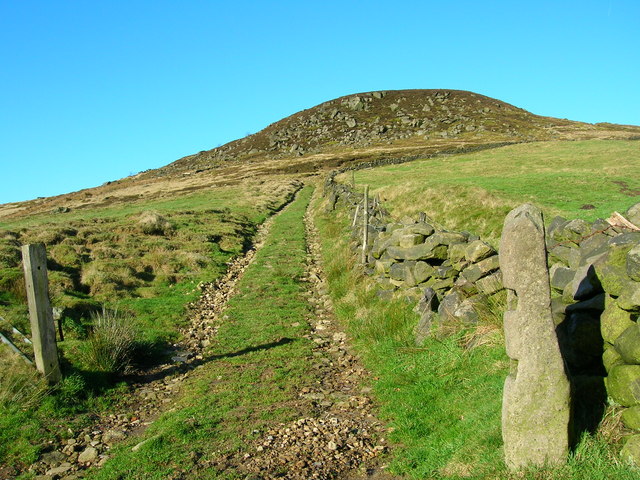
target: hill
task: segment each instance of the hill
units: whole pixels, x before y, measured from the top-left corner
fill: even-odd
[[[554,140],[627,139],[640,137],[640,127],[609,124],[591,124],[536,115],[496,99],[465,91],[441,90],[403,90],[370,92],[344,96],[294,114],[277,122],[254,134],[219,147],[184,157],[164,167],[144,172],[94,188],[55,197],[37,199],[32,201],[0,205],[0,219],[39,213],[47,213],[57,208],[82,209],[170,197],[211,187],[236,185],[251,179],[272,175],[287,176],[309,175],[328,168],[376,159],[426,156],[443,152],[455,152],[497,144]]]

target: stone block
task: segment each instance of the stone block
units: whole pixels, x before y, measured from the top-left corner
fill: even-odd
[[[448,259],[453,265],[465,260],[467,245],[463,243],[458,243],[460,244],[455,244],[451,245],[448,251]]]
[[[622,413],[621,417],[624,424],[628,428],[636,430],[640,430],[640,404],[632,407],[625,409]]]
[[[640,404],[640,365],[623,365],[614,366],[610,371],[606,381],[607,391],[613,400],[622,406],[629,407]]]
[[[436,269],[431,265],[423,261],[417,261],[413,269],[413,275],[415,280],[418,285],[424,282],[428,279],[432,277]]]
[[[607,301],[607,305],[600,318],[601,326],[601,333],[604,340],[609,343],[614,344],[618,337],[628,328],[636,324],[632,319],[630,312],[620,309],[613,300]]]
[[[623,359],[613,345],[605,343],[605,348],[603,354],[603,364],[607,372],[611,371],[615,366],[619,365],[624,364]]]
[[[465,258],[472,263],[476,263],[488,257],[496,254],[495,250],[490,245],[485,242],[480,240],[477,240],[470,243],[466,246],[465,253]]]
[[[635,312],[640,311],[640,283],[632,281],[628,281],[624,286],[617,300],[618,306],[623,309],[628,311]]]
[[[477,282],[481,278],[498,269],[500,265],[498,255],[494,255],[483,260],[475,264],[473,264],[464,269],[460,274],[467,280],[471,282]]]
[[[627,253],[626,266],[627,273],[630,278],[635,281],[640,282],[640,244],[634,247]]]
[[[602,292],[602,287],[596,273],[596,271],[593,265],[589,264],[590,265],[584,265],[578,268],[573,279],[565,288],[563,295],[567,300],[583,300],[593,296]]]
[[[626,364],[636,365],[640,365],[640,329],[637,323],[634,323],[622,332],[615,341],[614,346],[619,353]]]
[[[486,295],[491,295],[500,291],[504,289],[503,284],[502,275],[503,274],[499,271],[487,276],[480,279],[476,282],[476,286],[479,292]]]
[[[403,248],[407,248],[423,243],[425,238],[422,234],[405,234],[400,236],[398,244]]]
[[[575,276],[575,271],[565,266],[559,262],[554,264],[553,264],[550,270],[550,277],[551,287],[558,291],[563,291],[566,287],[573,279]]]
[[[392,258],[399,260],[421,260],[438,259],[443,260],[447,258],[447,245],[434,245],[433,242],[425,242],[425,243],[408,248],[404,248],[393,246],[388,247],[387,251]]]
[[[635,435],[628,437],[619,455],[625,460],[636,465],[640,465],[640,435]]]

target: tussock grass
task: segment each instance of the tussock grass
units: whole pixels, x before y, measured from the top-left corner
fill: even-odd
[[[131,365],[133,353],[135,349],[138,336],[133,318],[116,310],[103,309],[101,313],[92,314],[93,326],[86,342],[82,344],[81,357],[86,367],[91,371],[110,373],[125,373]]]
[[[48,393],[49,388],[41,376],[33,366],[29,366],[21,359],[8,350],[8,347],[0,343],[0,362],[3,366],[0,369],[0,408],[18,408],[26,411],[38,405],[41,400]]]

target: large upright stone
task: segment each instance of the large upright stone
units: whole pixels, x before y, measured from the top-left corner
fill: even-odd
[[[505,221],[500,246],[500,264],[504,287],[508,289],[508,305],[504,317],[505,342],[507,354],[511,359],[511,370],[505,382],[503,398],[502,429],[506,462],[509,468],[515,469],[529,465],[561,464],[566,461],[569,449],[570,389],[552,319],[549,276],[547,265],[544,229],[541,211],[531,205],[525,204],[510,212]]]

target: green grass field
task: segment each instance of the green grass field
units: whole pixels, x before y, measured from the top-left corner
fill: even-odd
[[[470,154],[438,157],[401,164],[357,171],[355,176],[358,187],[369,183],[373,195],[378,194],[393,216],[400,217],[424,211],[437,222],[452,230],[469,231],[482,236],[495,244],[500,236],[503,219],[510,210],[521,203],[530,202],[540,207],[548,220],[557,215],[588,220],[608,217],[614,211],[624,212],[628,207],[640,201],[640,141],[617,141],[591,140],[571,142],[545,142],[514,145]],[[350,172],[338,176],[339,181],[350,182],[352,176]]]

